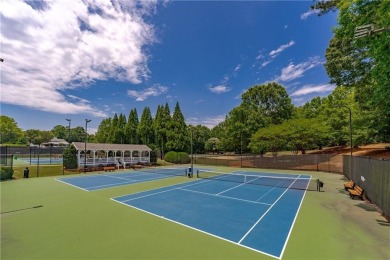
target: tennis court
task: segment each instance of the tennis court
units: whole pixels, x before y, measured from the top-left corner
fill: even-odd
[[[285,260],[296,259],[344,259],[349,256],[361,259],[389,259],[389,223],[375,209],[373,205],[359,200],[353,200],[345,193],[343,185],[346,181],[343,176],[321,172],[303,172],[325,182],[321,192],[306,192],[298,187],[291,188],[277,201],[277,195],[274,190],[286,190],[282,184],[277,187],[244,184],[236,188],[239,182],[179,177],[140,182],[87,192],[59,181],[60,175],[1,182],[1,259],[178,259],[274,259],[280,257]],[[278,176],[299,176],[300,172],[263,170]],[[74,175],[73,178],[100,175],[118,175],[126,171],[121,170],[113,173],[85,174]],[[240,171],[244,169],[219,167],[210,170],[223,172]],[[257,174],[258,170],[245,169],[249,175]],[[121,203],[113,202],[126,195],[133,196],[121,199]],[[142,174],[137,170],[130,174]],[[256,201],[268,191],[268,195]],[[135,205],[141,202],[151,205]]]
[[[18,158],[18,160],[24,161],[28,163],[34,164],[35,165],[39,163],[40,164],[63,164],[63,158],[30,158]]]
[[[118,173],[114,172],[102,174],[81,176],[65,178],[59,178],[56,180],[78,188],[86,191],[90,191],[97,190],[119,186],[133,184],[142,182],[151,181],[167,178],[174,176],[185,176],[186,172],[186,168],[180,167],[182,168],[164,168],[160,169],[154,168],[147,168],[140,170],[135,171],[131,170],[124,172]]]
[[[233,174],[206,172],[201,177],[205,177],[196,181],[113,198],[113,200],[153,215],[185,226],[230,242],[279,259],[281,258],[306,191],[312,183],[310,176],[304,175],[273,176],[269,174],[257,174],[242,172]]]

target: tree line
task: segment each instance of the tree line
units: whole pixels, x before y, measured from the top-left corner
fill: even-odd
[[[215,152],[250,152],[260,154],[270,152],[274,154],[282,150],[305,153],[307,149],[320,149],[325,146],[348,145],[350,140],[349,117],[349,109],[351,109],[353,132],[353,145],[356,146],[384,140],[379,131],[370,127],[369,122],[377,120],[374,112],[362,107],[356,100],[356,93],[353,88],[338,87],[328,96],[324,98],[317,97],[300,107],[295,107],[285,88],[280,84],[273,82],[261,85],[255,85],[242,94],[241,103],[230,111],[223,122],[211,129],[201,125],[194,126],[186,124],[178,101],[171,116],[169,104],[158,106],[154,118],[149,107],[144,107],[140,120],[136,109],[131,109],[128,115],[120,114],[102,120],[95,135],[88,135],[89,142],[131,144],[145,144],[162,155],[169,151],[190,152],[191,148],[191,140],[194,153]],[[2,140],[11,140],[20,134],[18,141],[38,142],[49,139],[54,136],[71,141],[85,141],[85,130],[81,127],[71,128],[70,135],[67,127],[59,125],[55,126],[51,131],[28,130],[23,133],[20,129],[15,128],[16,124],[13,119],[2,116]],[[13,131],[3,131],[10,128],[10,122],[14,125]]]

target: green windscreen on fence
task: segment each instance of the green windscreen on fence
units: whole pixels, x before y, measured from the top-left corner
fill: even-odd
[[[353,180],[356,184],[364,189],[364,196],[368,198],[372,202],[378,206],[384,213],[385,215],[390,216],[390,160],[386,160],[374,159],[366,157],[359,157],[353,156],[351,161],[351,156],[343,156],[343,172],[348,178]]]

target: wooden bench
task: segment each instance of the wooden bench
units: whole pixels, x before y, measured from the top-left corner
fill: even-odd
[[[344,187],[346,191],[350,189],[354,189],[355,184],[353,180],[348,181],[350,182],[344,184]]]
[[[116,167],[115,169],[115,166],[107,166],[103,167],[103,170],[106,171],[115,171]]]
[[[145,166],[136,164],[134,165],[132,165],[132,167],[134,170],[139,169],[141,169]]]
[[[353,189],[349,189],[350,197],[353,199],[357,197],[358,198],[363,199],[363,194],[364,190],[360,187],[356,185],[355,185]]]

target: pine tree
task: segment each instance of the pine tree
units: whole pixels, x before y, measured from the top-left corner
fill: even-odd
[[[135,108],[131,110],[130,111],[127,122],[125,126],[124,134],[125,136],[125,142],[128,144],[138,144],[139,142],[138,136],[137,129],[139,123],[137,111]]]
[[[189,146],[189,135],[187,130],[187,126],[185,122],[184,117],[181,111],[179,103],[177,101],[175,108],[172,118],[169,125],[168,126],[169,131],[167,133],[167,141],[166,146],[168,150],[177,151],[187,151]]]
[[[143,144],[149,145],[149,144],[153,143],[155,133],[153,125],[153,121],[149,107],[145,107],[142,114],[140,124],[139,122],[138,129],[138,133],[141,140]]]
[[[116,112],[112,120],[111,119],[111,123],[109,133],[107,140],[107,143],[115,143],[115,136],[116,132],[115,134],[117,123],[118,125],[118,120],[119,120],[117,115]]]

